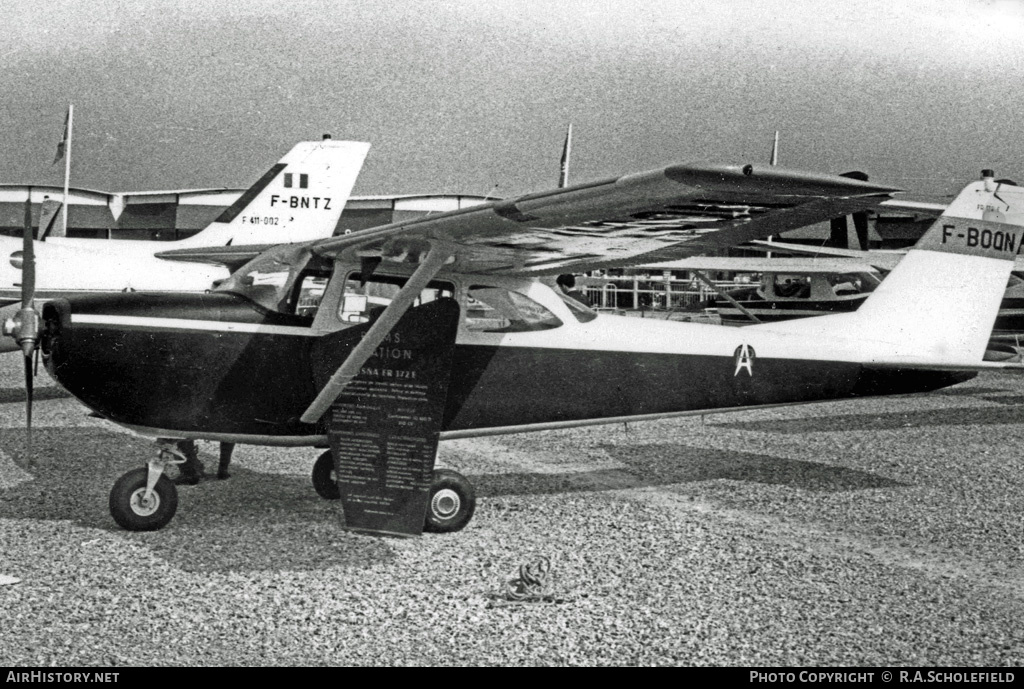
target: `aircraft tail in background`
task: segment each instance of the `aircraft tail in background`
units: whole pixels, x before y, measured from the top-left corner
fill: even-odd
[[[994,181],[991,171],[985,170],[982,179],[966,187],[856,312],[753,327],[809,335],[832,335],[859,342],[867,363],[916,367],[976,367],[982,363],[1011,270],[1024,241],[1024,188]]]
[[[179,248],[253,245],[304,242],[329,237],[333,234],[369,150],[369,143],[349,141],[336,141],[326,138],[322,141],[300,142],[204,230],[189,238],[166,246]]]

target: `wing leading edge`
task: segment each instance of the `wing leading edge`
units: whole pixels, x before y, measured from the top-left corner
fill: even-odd
[[[677,165],[664,168],[510,199],[363,230],[317,242],[313,250],[323,255],[352,258],[377,257],[401,261],[420,255],[431,244],[442,243],[455,249],[455,271],[477,273],[495,273],[538,276],[654,261],[675,260],[695,256],[878,205],[899,189],[838,176],[786,170],[768,166]]]

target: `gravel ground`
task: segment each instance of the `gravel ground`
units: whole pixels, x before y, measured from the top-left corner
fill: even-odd
[[[1024,377],[992,373],[950,390],[923,396],[813,405],[685,419],[442,443],[439,464],[467,473],[480,494],[476,516],[463,532],[404,540],[353,535],[340,529],[337,505],[317,498],[307,478],[318,451],[238,447],[231,480],[181,488],[178,514],[165,530],[145,534],[120,531],[107,513],[107,493],[118,476],[148,459],[151,443],[96,419],[44,377],[38,379],[35,444],[39,467],[28,474],[15,464],[23,454],[23,404],[18,356],[0,360],[0,572],[22,580],[0,588],[0,665],[593,665],[1020,665],[1024,659],[1024,538],[1022,534]],[[543,602],[510,602],[504,584],[542,555],[551,559],[551,597]],[[216,445],[203,444],[205,463],[216,467]]]

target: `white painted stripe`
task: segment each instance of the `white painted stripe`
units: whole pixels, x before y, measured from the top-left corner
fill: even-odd
[[[72,314],[71,321],[78,324],[109,325],[152,328],[240,333],[270,334],[313,337],[319,336],[308,327],[286,326],[246,323],[167,318],[84,314]]]

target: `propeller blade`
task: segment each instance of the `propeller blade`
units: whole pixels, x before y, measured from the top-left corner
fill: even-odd
[[[31,220],[31,210],[30,203],[26,202],[25,213],[25,221],[23,234],[21,303],[23,309],[32,307],[35,289],[35,273],[34,238]]]
[[[851,214],[860,250],[865,251],[868,249],[869,234],[868,229],[868,215],[867,211],[859,211]],[[869,176],[865,173],[861,171],[851,171],[840,174],[840,176],[866,182],[869,181]],[[843,248],[849,248],[845,233],[845,218],[844,220],[844,239]]]
[[[840,216],[830,221],[830,235],[826,246],[841,248],[845,249],[849,248],[848,239],[848,226],[846,216]]]
[[[869,219],[867,211],[859,211],[852,214],[853,221],[860,250],[865,251],[869,249]]]
[[[14,319],[13,332],[9,332],[5,323],[5,333],[13,336],[22,350],[25,380],[26,396],[26,461],[29,468],[35,466],[32,451],[32,408],[34,393],[34,360],[40,331],[40,318],[34,304],[34,298],[36,278],[34,250],[34,238],[31,214],[31,200],[30,196],[26,200],[24,220],[22,262],[21,308]]]
[[[32,411],[34,387],[34,378],[33,355],[23,357],[24,365],[26,396],[26,450],[27,466],[31,469],[34,465],[34,459],[32,451]]]

